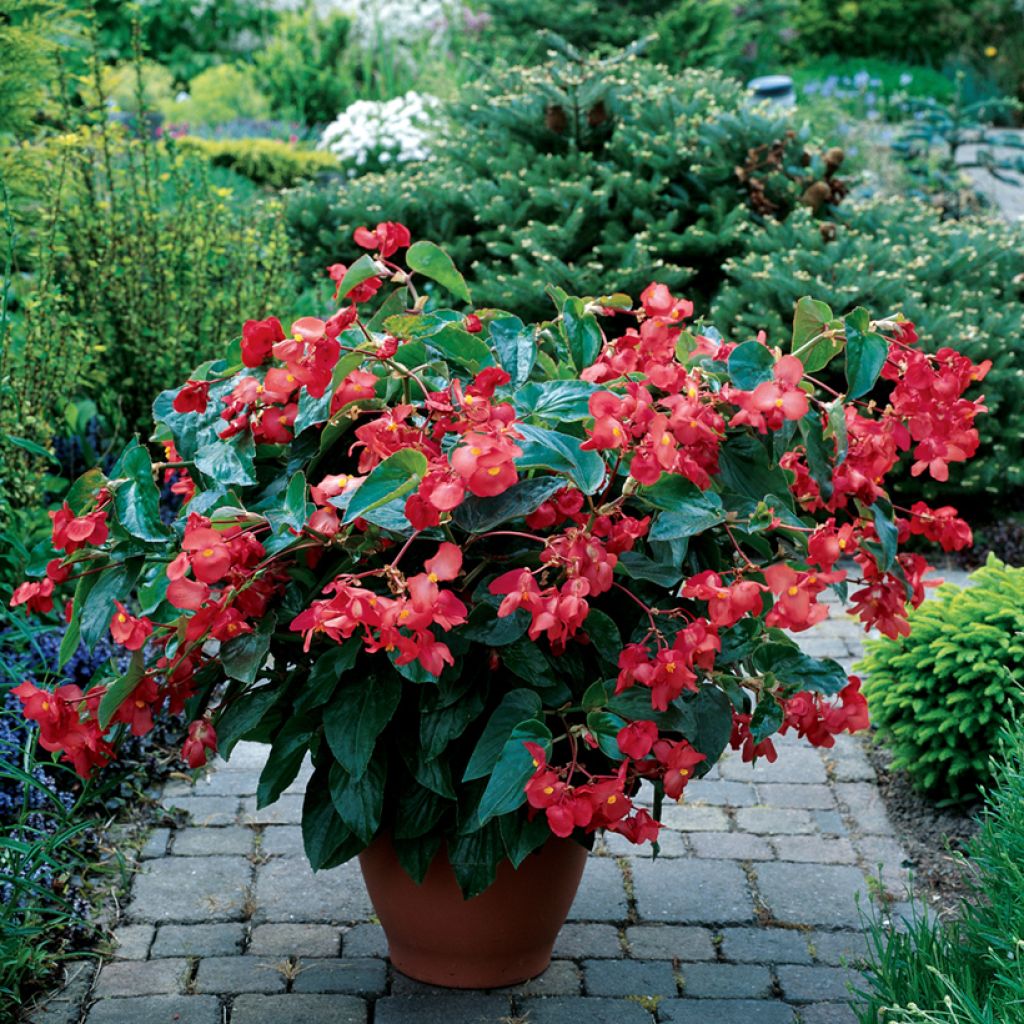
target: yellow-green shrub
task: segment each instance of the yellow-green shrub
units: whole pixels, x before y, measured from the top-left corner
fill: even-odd
[[[291,187],[302,181],[339,169],[338,161],[333,154],[327,151],[304,149],[284,141],[260,138],[221,140],[210,140],[193,137],[185,137],[177,141],[183,151],[202,155],[215,166],[231,170],[259,184],[278,189]]]

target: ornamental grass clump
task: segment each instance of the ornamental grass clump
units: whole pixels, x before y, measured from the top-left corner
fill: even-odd
[[[302,835],[314,869],[339,864],[386,832],[410,875],[420,880],[443,842],[465,895],[486,889],[502,859],[517,865],[552,835],[581,840],[607,828],[637,843],[657,840],[662,797],[676,799],[730,747],[774,761],[773,733],[793,730],[817,747],[868,724],[859,682],[832,660],[810,658],[789,637],[826,618],[825,589],[847,590],[841,555],[855,561],[853,604],[863,623],[895,636],[907,632],[907,607],[923,600],[927,561],[898,547],[912,533],[956,547],[970,531],[950,510],[894,510],[887,497],[885,478],[907,448],[918,470],[941,476],[974,451],[979,401],[962,396],[986,371],[948,349],[931,356],[916,349],[913,326],[894,313],[875,319],[863,308],[837,319],[823,303],[802,300],[786,353],[755,338],[733,343],[691,322],[693,304],[655,283],[639,296],[573,297],[553,287],[553,317],[535,325],[496,309],[474,309],[466,282],[443,250],[392,222],[354,232],[367,255],[330,268],[339,306],[328,318],[247,321],[239,342],[155,402],[156,441],[167,455],[153,464],[148,446],[133,440],[108,474],[90,470],[53,515],[54,557],[43,576],[20,585],[12,602],[45,613],[61,593],[72,593],[65,653],[108,634],[132,656],[127,672],[100,673],[89,688],[19,686],[26,715],[39,724],[40,743],[86,774],[112,760],[118,734],[149,730],[154,709],[165,705],[189,721],[183,755],[193,769],[245,738],[271,744],[257,793],[263,807],[292,783],[308,750],[315,766],[304,800]],[[157,479],[168,473],[187,502],[170,527],[159,519]],[[822,385],[817,375],[834,359],[845,391]],[[653,812],[633,801],[643,779],[654,784]],[[456,311],[438,301],[445,290],[460,303]]]
[[[893,768],[905,770],[916,787],[947,803],[977,800],[980,788],[988,785],[1000,732],[1024,704],[1024,569],[1005,566],[991,555],[986,565],[974,572],[966,588],[944,584],[930,601],[912,614],[910,636],[870,641],[861,668],[866,676],[865,690],[873,716],[894,756]]]

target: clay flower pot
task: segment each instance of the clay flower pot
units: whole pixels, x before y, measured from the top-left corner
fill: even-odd
[[[369,894],[388,941],[390,957],[397,970],[417,980],[439,986],[467,989],[497,988],[515,984],[540,974],[549,964],[554,941],[569,911],[585,866],[588,851],[573,841],[553,838],[515,870],[507,860],[499,865],[494,884],[477,897],[464,901],[443,845],[419,886],[403,870],[389,837],[384,834],[358,856]]]

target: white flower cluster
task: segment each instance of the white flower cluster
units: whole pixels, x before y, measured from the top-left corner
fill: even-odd
[[[355,169],[379,164],[400,163],[425,159],[430,155],[427,143],[431,113],[438,104],[436,97],[412,91],[388,101],[357,101],[344,110],[322,133],[318,148],[330,150],[343,162]]]
[[[424,39],[429,39],[440,44],[446,40],[453,27],[461,25],[465,19],[464,6],[457,0],[320,0],[322,6],[339,10],[352,18],[352,38],[362,47],[371,47],[394,43],[407,43]]]

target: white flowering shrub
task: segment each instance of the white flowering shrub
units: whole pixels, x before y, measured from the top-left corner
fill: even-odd
[[[435,97],[410,91],[403,95],[387,101],[357,101],[344,110],[322,133],[318,148],[329,150],[336,155],[351,175],[377,170],[395,164],[424,160],[429,156],[429,121],[439,102]]]
[[[368,47],[394,43],[401,44],[426,40],[440,44],[446,42],[452,33],[470,26],[474,14],[457,0],[335,0],[329,5],[352,18],[352,40],[361,46]]]

